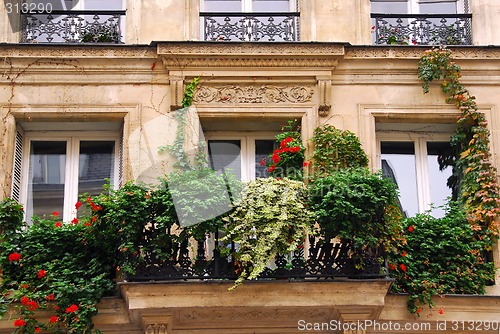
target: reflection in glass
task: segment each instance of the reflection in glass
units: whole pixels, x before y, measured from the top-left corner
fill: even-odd
[[[235,175],[236,179],[241,180],[241,144],[240,140],[209,140],[208,143],[209,160],[210,166],[213,170],[220,172],[230,172]]]
[[[442,170],[439,169],[438,157],[441,156],[450,154],[450,144],[447,142],[427,142],[427,152],[428,156],[427,158],[429,178],[431,202],[432,202],[433,206],[441,206],[447,202],[446,199],[452,195],[451,189],[447,185],[447,181],[452,173],[452,167],[448,166]],[[443,209],[439,208],[432,208],[432,215],[438,218],[443,217],[445,213]]]
[[[275,147],[275,141],[271,140],[255,140],[255,178],[265,178],[270,176],[270,173],[267,171],[268,167],[261,165],[262,160],[267,157],[269,153],[274,151]]]
[[[62,218],[64,203],[65,170],[66,162],[66,141],[32,141],[30,149],[29,178],[26,213],[27,217],[49,215],[55,211],[59,212]]]
[[[418,212],[417,182],[415,165],[415,151],[413,142],[381,142],[381,150],[382,168],[383,174],[392,179],[398,186],[400,202],[404,213],[406,217],[415,216]]]
[[[115,141],[80,141],[79,169],[78,178],[78,191],[79,195],[86,193],[89,195],[96,195],[102,192],[103,188],[101,187],[106,183],[105,179],[110,179],[111,183],[113,183],[112,177],[114,166],[114,157]]]

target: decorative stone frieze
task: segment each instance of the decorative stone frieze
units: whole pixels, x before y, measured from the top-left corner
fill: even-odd
[[[245,104],[250,103],[302,103],[311,102],[314,92],[313,86],[292,85],[288,86],[264,85],[221,85],[219,86],[200,86],[196,91],[193,100],[194,103],[241,103]]]

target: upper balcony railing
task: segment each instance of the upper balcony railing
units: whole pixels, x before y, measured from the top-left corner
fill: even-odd
[[[296,12],[253,13],[226,13],[202,12],[199,16],[203,18],[204,36],[205,41],[283,41],[300,41],[299,26],[300,13]]]
[[[472,14],[422,14],[418,15],[404,14],[371,14],[371,18],[375,20],[375,25],[371,28],[374,35],[374,44],[378,44],[385,45],[389,44],[410,45],[472,45],[472,35],[471,28]]]
[[[45,12],[25,13],[21,14],[21,43],[123,43],[121,30],[122,18],[125,14],[125,10],[113,11],[101,10],[97,11],[89,10],[73,11],[55,10],[50,12]]]

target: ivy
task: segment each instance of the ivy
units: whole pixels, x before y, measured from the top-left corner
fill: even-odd
[[[455,167],[458,173],[458,179],[459,201],[463,206],[467,219],[476,233],[475,238],[498,237],[499,227],[497,219],[500,214],[500,188],[497,182],[497,169],[492,165],[489,149],[489,138],[490,134],[484,114],[478,111],[476,100],[463,85],[460,81],[461,75],[461,68],[451,60],[451,51],[443,48],[426,50],[419,62],[419,77],[423,82],[423,92],[428,94],[430,83],[435,80],[441,80],[441,91],[448,95],[446,102],[454,104],[461,113],[457,123],[456,133],[451,137],[451,143],[458,153],[455,159]]]
[[[484,294],[486,285],[494,281],[495,271],[493,262],[488,258],[494,242],[499,238],[498,219],[500,211],[500,196],[496,170],[490,161],[489,144],[489,132],[484,114],[478,110],[476,99],[460,82],[461,68],[451,60],[451,51],[444,48],[435,48],[426,51],[420,59],[418,70],[424,93],[428,93],[432,82],[439,79],[442,92],[447,95],[446,102],[455,105],[460,112],[455,133],[450,140],[456,155],[440,161],[441,165],[454,165],[454,174],[448,181],[448,185],[454,187],[454,199],[445,206],[446,214],[443,218],[434,218],[428,212],[405,220],[406,244],[401,244],[397,252],[392,254],[389,268],[396,281],[393,291],[409,293],[408,306],[409,312],[421,314],[423,305],[434,306],[433,297],[446,294]]]

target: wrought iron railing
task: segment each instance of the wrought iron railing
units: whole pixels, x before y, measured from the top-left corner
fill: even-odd
[[[54,10],[49,13],[47,12],[25,13],[21,14],[21,43],[122,43],[121,25],[123,21],[122,18],[125,14],[125,11],[92,11],[88,10],[76,11],[66,11]]]
[[[234,280],[242,269],[234,255],[237,246],[233,243],[226,247],[221,247],[216,233],[215,237],[208,238],[201,242],[196,242],[192,244],[186,239],[179,242],[166,242],[161,253],[170,255],[161,259],[157,257],[158,250],[143,248],[135,274],[126,276],[126,281],[158,281],[181,280]],[[345,278],[383,278],[387,276],[387,263],[385,256],[372,251],[354,252],[348,245],[332,242],[325,242],[310,236],[308,249],[300,248],[291,254],[281,254],[277,256],[273,264],[266,268],[259,278],[263,280],[276,279],[288,279],[301,280]],[[207,240],[212,239],[212,245],[207,247]]]
[[[374,44],[424,45],[472,45],[472,33],[471,28],[472,14],[425,14],[417,15],[383,14],[370,14],[375,23],[372,29]]]
[[[226,13],[203,12],[199,15],[203,19],[204,37],[204,41],[300,41],[300,32],[299,23],[300,13],[296,12],[253,13]]]

